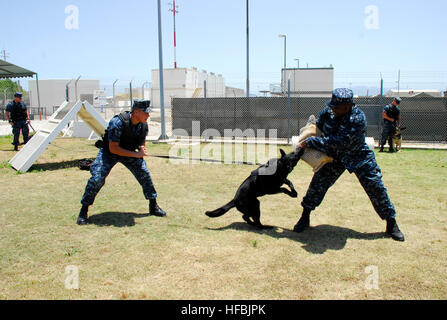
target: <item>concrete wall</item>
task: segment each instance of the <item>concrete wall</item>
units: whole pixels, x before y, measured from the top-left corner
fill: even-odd
[[[244,89],[237,88],[231,87],[225,87],[225,97],[243,97],[245,96],[245,92]]]
[[[48,79],[46,80],[39,80],[40,102],[41,107],[46,108],[48,113],[52,114],[54,106],[60,106],[65,100],[65,95],[66,85],[71,79]],[[93,94],[93,90],[100,90],[100,80],[80,79],[77,86],[77,90],[78,98],[82,94]],[[30,93],[30,107],[38,107],[36,80],[33,79],[28,82]],[[72,80],[69,86],[69,97],[70,101],[76,101],[75,92],[75,80]]]

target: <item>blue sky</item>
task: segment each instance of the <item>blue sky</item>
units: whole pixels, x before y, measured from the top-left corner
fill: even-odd
[[[283,41],[277,34],[287,34],[287,67],[296,67],[295,57],[300,59],[300,66],[321,67],[334,65],[336,86],[377,86],[382,72],[386,87],[395,87],[399,68],[401,72],[401,88],[439,89],[447,90],[447,18],[447,1],[381,0],[298,1],[294,0],[250,0],[250,78],[253,91],[268,88],[268,83],[280,83],[280,70],[283,65]],[[157,0],[106,1],[102,0],[42,0],[38,1],[22,0],[19,5],[12,1],[1,1],[0,8],[3,17],[0,21],[0,50],[5,49],[9,56],[8,61],[38,72],[40,79],[81,77],[100,79],[102,86],[109,86],[115,79],[120,78],[119,85],[124,86],[133,78],[137,86],[150,79],[151,70],[158,68]],[[177,59],[179,67],[195,67],[223,75],[227,84],[245,88],[246,53],[245,48],[245,0],[176,0],[180,12],[176,15],[177,31]],[[163,57],[164,67],[173,67],[173,28],[172,13],[168,11],[168,0],[162,0]],[[79,30],[68,30],[65,26],[66,17],[65,8],[74,4],[79,10]],[[365,24],[372,16],[364,11],[370,5],[377,9],[376,29],[368,29]]]

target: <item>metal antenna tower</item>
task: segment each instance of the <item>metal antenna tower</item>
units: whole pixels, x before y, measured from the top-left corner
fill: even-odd
[[[170,1],[169,5],[172,7],[168,9],[170,10],[168,11],[173,12],[173,16],[174,36],[174,68],[177,68],[176,53],[176,23],[175,19],[176,13],[180,12],[176,9],[178,9],[178,5],[175,4],[175,0],[173,0],[172,4]]]

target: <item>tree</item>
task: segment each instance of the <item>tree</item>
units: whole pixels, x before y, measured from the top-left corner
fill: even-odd
[[[7,105],[7,101],[4,101],[4,94],[6,93],[6,98],[10,100],[12,100],[13,95],[14,93],[19,91],[24,93],[24,99],[25,97],[25,92],[23,92],[23,88],[21,86],[19,87],[17,83],[12,81],[11,79],[7,79],[3,80],[0,80],[0,100],[2,100],[3,101],[3,105]],[[6,92],[5,91],[6,88]]]

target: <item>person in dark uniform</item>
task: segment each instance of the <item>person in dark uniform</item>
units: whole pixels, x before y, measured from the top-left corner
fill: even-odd
[[[389,152],[395,152],[393,144],[393,137],[396,132],[396,128],[400,128],[401,122],[400,110],[398,106],[401,102],[401,98],[395,97],[391,103],[385,106],[382,113],[383,121],[383,127],[382,136],[379,144],[380,148],[379,152],[383,152],[384,147],[387,141],[389,145]]]
[[[303,212],[301,217],[294,227],[294,232],[301,232],[308,228],[310,223],[310,212],[320,205],[327,191],[347,169],[349,173],[355,173],[360,183],[370,199],[375,210],[381,219],[386,220],[386,232],[395,240],[404,241],[404,236],[397,225],[395,217],[396,213],[382,180],[381,170],[376,161],[374,152],[370,150],[365,141],[366,129],[366,118],[364,112],[353,103],[353,91],[344,87],[333,91],[331,100],[326,103],[327,107],[320,112],[316,124],[325,137],[311,137],[302,142],[298,147],[303,148],[312,148],[324,152],[335,160],[328,163],[315,173],[305,196],[302,201]]]
[[[29,130],[28,126],[29,118],[29,112],[26,106],[22,101],[22,93],[16,92],[14,95],[14,100],[7,105],[5,110],[5,114],[7,121],[11,124],[14,137],[13,139],[14,151],[18,151],[20,132],[22,132],[24,143],[26,143],[29,139]]]
[[[144,196],[149,202],[149,214],[162,217],[166,216],[166,212],[161,209],[156,202],[157,194],[153,184],[152,179],[143,157],[147,156],[145,144],[148,128],[147,120],[151,109],[149,100],[135,100],[131,112],[124,112],[112,118],[109,123],[103,138],[103,145],[100,149],[95,160],[90,167],[91,178],[89,179],[83,196],[81,200],[82,207],[77,220],[77,224],[82,225],[88,223],[88,207],[92,205],[96,196],[104,184],[106,178],[116,163],[120,162],[130,170],[142,187]]]

